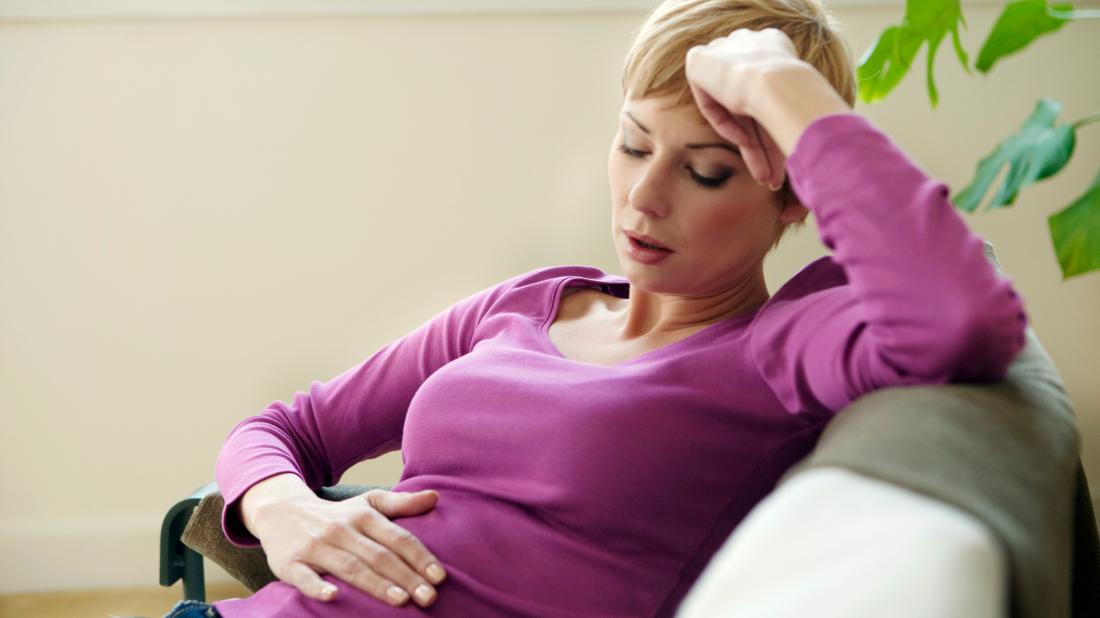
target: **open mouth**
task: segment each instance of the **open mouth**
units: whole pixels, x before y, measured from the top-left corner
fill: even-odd
[[[670,253],[673,251],[664,247],[645,242],[633,236],[628,235],[630,242],[636,246],[644,249]]]

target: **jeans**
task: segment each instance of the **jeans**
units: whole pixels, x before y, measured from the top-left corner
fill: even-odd
[[[222,618],[213,605],[194,600],[182,600],[170,609],[164,618]]]

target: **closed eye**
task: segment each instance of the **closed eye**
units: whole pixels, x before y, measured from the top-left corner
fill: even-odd
[[[731,173],[718,177],[710,177],[701,175],[697,173],[689,166],[685,166],[686,169],[697,183],[707,188],[718,188],[725,184],[726,182],[733,174]],[[640,159],[649,153],[629,148],[624,143],[619,145],[618,150],[630,157]]]

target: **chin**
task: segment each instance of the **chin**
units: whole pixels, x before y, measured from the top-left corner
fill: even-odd
[[[628,258],[622,258],[619,264],[624,275],[629,281],[631,286],[650,293],[674,293],[676,278],[670,271],[656,271],[648,269],[644,266],[635,263]]]

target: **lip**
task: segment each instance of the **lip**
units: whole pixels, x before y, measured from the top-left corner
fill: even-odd
[[[649,244],[654,245],[671,252],[671,249],[659,241],[648,236],[631,232],[624,232],[628,237],[637,239]]]
[[[627,254],[634,260],[643,264],[652,265],[659,263],[672,255],[672,251],[664,251],[652,249],[648,249],[638,244],[637,240],[629,234],[623,234],[627,239]]]

